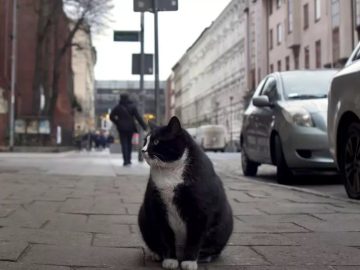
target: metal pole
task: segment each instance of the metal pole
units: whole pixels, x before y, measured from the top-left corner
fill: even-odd
[[[158,0],[153,0],[154,21],[154,36],[155,42],[154,46],[155,46],[154,50],[155,50],[154,54],[155,60],[155,103],[156,121],[159,125],[160,123],[160,118],[159,89],[159,56],[158,35]]]
[[[141,12],[141,19],[140,42],[141,46],[140,59],[140,93],[139,98],[140,102],[140,113],[141,117],[143,117],[145,112],[144,109],[144,61],[145,63],[144,54],[144,12]],[[142,162],[143,160],[143,156],[141,152],[141,147],[144,137],[144,133],[142,129],[140,129],[139,132],[139,142],[138,157],[138,161]]]
[[[233,137],[233,96],[230,96],[230,143],[231,149],[230,151],[234,152]]]
[[[12,62],[11,71],[11,85],[10,118],[10,134],[9,147],[12,152],[14,145],[14,138],[15,110],[15,93],[16,71],[16,59],[17,37],[17,0],[14,0],[13,5],[13,19],[12,40],[12,49],[11,64]]]

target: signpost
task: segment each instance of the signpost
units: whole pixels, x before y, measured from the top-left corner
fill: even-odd
[[[153,12],[154,9],[153,0],[134,0],[134,11],[137,12]],[[176,0],[157,0],[157,11],[177,11],[178,9],[178,1]]]
[[[159,57],[158,34],[158,11],[178,11],[178,0],[134,0],[134,12],[144,12],[148,11],[154,13],[154,43],[155,50],[154,54],[155,58],[155,63],[154,67],[155,71],[155,104],[156,118],[159,125],[160,118],[159,90]]]
[[[140,40],[140,32],[138,31],[114,31],[114,41],[123,42],[139,42]]]
[[[153,74],[153,54],[144,54],[144,69],[143,74],[145,75],[149,75]],[[143,54],[133,54],[132,57],[132,74],[136,75],[140,75],[142,74],[141,69],[141,55]]]

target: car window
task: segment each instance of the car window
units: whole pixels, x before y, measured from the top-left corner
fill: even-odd
[[[278,101],[279,97],[276,80],[274,77],[269,77],[266,82],[260,94],[261,95],[265,95],[269,97],[269,101],[272,102]]]

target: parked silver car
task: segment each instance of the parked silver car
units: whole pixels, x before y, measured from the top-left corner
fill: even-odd
[[[360,199],[360,90],[360,43],[353,52],[346,64],[345,68],[340,71],[334,78],[331,84],[331,88],[329,94],[328,127],[330,149],[341,173],[346,190],[349,197],[355,199]]]
[[[310,71],[297,71],[277,72],[269,75],[260,82],[254,94],[251,102],[244,115],[242,131],[240,140],[242,152],[242,166],[244,175],[255,177],[259,164],[273,164],[277,166],[277,179],[279,183],[290,183],[294,172],[312,169],[335,170],[335,166],[329,150],[327,132],[327,96],[331,81],[337,70],[312,70]]]

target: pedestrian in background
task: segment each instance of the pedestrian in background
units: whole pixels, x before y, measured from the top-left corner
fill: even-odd
[[[133,134],[138,131],[135,122],[135,118],[145,131],[147,127],[144,121],[140,115],[135,105],[129,98],[128,94],[121,94],[119,103],[111,112],[110,116],[110,120],[114,123],[118,130],[121,144],[123,157],[124,161],[124,166],[129,166],[131,163],[132,141]]]

